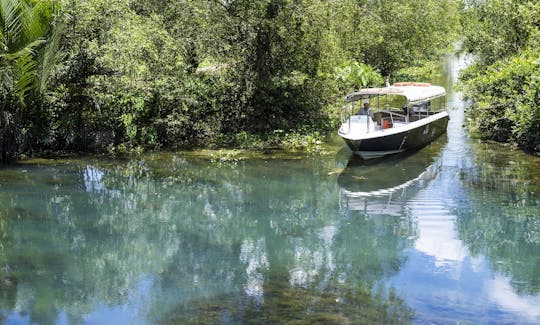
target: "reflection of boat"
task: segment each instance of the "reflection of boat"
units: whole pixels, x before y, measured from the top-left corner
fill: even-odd
[[[446,131],[449,118],[444,106],[444,102],[445,88],[438,86],[433,86],[427,83],[398,83],[384,88],[368,88],[349,94],[345,98],[346,104],[342,113],[342,124],[338,132],[354,153],[365,159],[370,159],[398,153],[407,150],[424,146],[438,137]],[[364,113],[357,103],[374,104],[373,113]],[[439,110],[432,108],[432,102],[438,104]]]
[[[433,151],[428,151],[428,154],[422,153],[414,154],[410,152],[399,155],[388,157],[373,164],[353,156],[338,178],[338,182],[348,210],[361,210],[371,213],[380,213],[397,216],[401,215],[402,206],[401,202],[394,202],[399,198],[406,198],[417,191],[412,189],[418,189],[425,186],[429,181],[435,179],[440,168],[441,160],[429,155]]]

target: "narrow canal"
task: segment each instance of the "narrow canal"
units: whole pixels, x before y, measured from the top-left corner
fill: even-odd
[[[453,89],[458,70],[465,64],[463,58],[447,57],[438,83],[446,86],[451,118],[447,134],[420,151],[371,164],[357,161],[339,139],[320,154],[299,153],[231,157],[218,153],[211,159],[198,157],[195,153],[160,153],[129,160],[96,158],[33,160],[0,169],[0,324],[270,324],[279,323],[310,324],[406,323],[427,324],[465,323],[540,324],[540,160],[504,146],[484,143],[470,138],[465,129],[464,103]]]

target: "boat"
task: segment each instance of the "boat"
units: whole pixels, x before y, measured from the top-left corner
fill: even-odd
[[[418,82],[402,82],[380,88],[365,88],[346,95],[344,108],[341,113],[342,124],[338,132],[353,152],[365,160],[377,158],[423,147],[445,133],[449,118],[444,99],[446,93],[444,87]],[[361,107],[365,103],[369,103],[371,113],[360,113]]]

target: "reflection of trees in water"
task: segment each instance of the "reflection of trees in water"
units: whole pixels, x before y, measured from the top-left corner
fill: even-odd
[[[3,196],[0,191],[0,306],[5,306],[9,309],[13,309],[15,306],[15,299],[16,293],[17,279],[10,276],[5,268],[6,263],[5,248],[7,236],[8,235],[6,210],[3,203],[2,196]],[[1,313],[0,315],[0,322],[3,321]]]
[[[241,244],[228,247],[223,245],[207,246],[193,255],[191,249],[179,250],[160,279],[161,288],[159,296],[168,301],[167,295],[174,297],[178,287],[189,287],[189,282],[197,273],[197,279],[191,289],[197,293],[185,294],[191,298],[174,305],[162,323],[219,323],[221,319],[231,323],[277,323],[297,320],[306,323],[320,322],[325,323],[348,323],[371,322],[385,323],[406,322],[411,316],[411,312],[400,298],[386,292],[374,290],[378,282],[398,271],[404,260],[398,253],[404,244],[396,236],[400,231],[393,217],[379,222],[367,219],[337,227],[331,226],[315,229],[307,236],[284,236],[267,229],[266,234],[255,240],[244,240]],[[382,239],[388,235],[395,236],[388,241]]]
[[[231,201],[235,201],[231,219],[220,221],[221,229],[213,229],[212,238],[204,238],[201,242],[217,244],[191,255],[189,250],[179,250],[161,278],[161,295],[165,297],[170,289],[184,286],[177,274],[193,274],[192,265],[198,265],[196,290],[200,291],[179,306],[173,308],[170,316],[171,322],[212,322],[219,318],[207,319],[203,317],[230,317],[236,322],[254,319],[271,319],[278,316],[307,319],[321,313],[329,313],[328,318],[346,312],[354,320],[354,309],[358,314],[364,308],[377,315],[385,315],[385,310],[394,308],[401,319],[407,319],[410,315],[399,299],[373,295],[371,291],[377,281],[396,272],[403,262],[399,254],[406,243],[400,240],[402,232],[400,221],[396,218],[356,219],[354,213],[336,214],[339,209],[334,181],[327,182],[328,177],[313,174],[318,168],[296,162],[284,162],[281,169],[258,167],[255,173],[245,168],[238,168],[233,180],[224,175],[222,170],[208,170],[204,175],[224,180],[207,191],[211,208],[211,216],[229,216]],[[326,295],[334,301],[334,305],[327,305],[322,297]],[[208,292],[228,292],[226,295],[207,295]],[[349,297],[349,303],[336,305],[335,301],[346,301]],[[365,304],[355,303],[354,299],[366,300]],[[320,299],[321,304],[313,303],[312,299]],[[217,285],[222,286],[221,290],[214,290]],[[213,267],[217,259],[219,267]]]
[[[153,278],[150,290],[149,317],[158,320],[165,311],[201,309],[200,303],[223,300],[233,318],[247,321],[251,317],[279,317],[281,310],[303,317],[337,317],[343,313],[350,319],[408,319],[411,315],[400,299],[387,292],[374,292],[377,282],[397,271],[403,262],[400,252],[407,244],[403,239],[403,226],[398,218],[358,219],[355,212],[345,211],[339,216],[339,199],[334,178],[318,173],[330,169],[320,165],[331,164],[330,160],[281,161],[277,162],[247,161],[231,166],[184,160],[175,156],[165,160],[130,161],[123,164],[96,163],[89,166],[28,168],[28,177],[13,180],[9,196],[0,198],[7,212],[7,237],[2,242],[6,249],[2,282],[9,285],[2,293],[0,310],[13,310],[15,305],[23,307],[34,323],[54,323],[60,311],[68,313],[71,323],[81,323],[83,317],[99,305],[122,305],[128,301],[128,294],[144,276]],[[336,301],[332,306],[324,302]]]
[[[481,254],[489,257],[492,268],[512,279],[511,284],[518,294],[536,294],[540,293],[540,229],[540,170],[538,170],[538,158],[506,150],[478,150],[474,169],[463,172],[461,176],[462,182],[468,189],[471,211],[466,211],[467,217],[460,217],[458,225],[460,236],[467,245],[472,254]]]
[[[0,306],[2,310],[13,310],[15,305],[34,322],[40,324],[51,324],[56,322],[59,311],[65,311],[73,324],[82,323],[82,317],[98,305],[110,305],[121,304],[126,301],[128,292],[143,275],[159,269],[159,264],[153,264],[166,256],[166,248],[174,245],[170,238],[162,237],[163,241],[153,241],[161,226],[153,217],[153,209],[145,202],[152,184],[137,181],[109,190],[107,186],[99,189],[86,187],[84,180],[88,172],[87,168],[69,169],[50,167],[44,173],[42,169],[29,169],[29,178],[16,181],[10,185],[9,200],[4,200],[8,217],[7,237],[4,242],[6,259],[2,266],[11,280],[12,295],[9,299],[15,303]],[[107,182],[111,172],[105,172],[104,177],[95,181]]]

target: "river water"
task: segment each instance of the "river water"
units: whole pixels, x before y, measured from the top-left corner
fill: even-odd
[[[340,139],[316,153],[287,153],[248,155],[217,152],[210,159],[191,152],[148,154],[136,159],[83,158],[29,161],[0,169],[0,324],[270,324],[353,324],[392,323],[445,324],[451,323],[540,324],[540,160],[504,146],[472,140],[463,127],[465,105],[452,87],[464,59],[447,57],[438,83],[447,86],[450,121],[447,134],[418,152],[367,164],[355,159]]]

